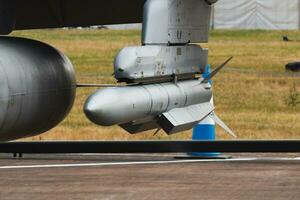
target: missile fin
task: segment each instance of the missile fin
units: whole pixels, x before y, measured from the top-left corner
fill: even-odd
[[[210,117],[214,120],[216,124],[217,124],[222,128],[234,138],[238,138],[237,137],[235,134],[223,121],[213,112],[214,113],[211,113]]]
[[[200,82],[202,83],[206,83],[216,75],[219,71],[225,67],[228,62],[232,60],[233,57],[231,57],[224,62],[224,63],[219,66],[205,78]]]
[[[176,108],[162,114],[158,119],[158,123],[164,131],[168,134],[172,134],[183,131],[188,130],[192,128],[199,122],[209,115],[211,113],[214,111],[214,106],[209,102],[205,103],[193,105],[181,108]]]
[[[160,129],[159,125],[155,122],[157,121],[151,120],[153,121],[146,122],[139,124],[137,124],[133,122],[125,123],[126,124],[121,124],[120,127],[121,127],[125,130],[131,134],[134,134],[150,130],[156,129]]]

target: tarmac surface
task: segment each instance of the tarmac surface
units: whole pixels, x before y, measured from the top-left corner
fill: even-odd
[[[130,154],[112,154],[52,155],[24,155],[24,158],[13,159],[11,154],[0,154],[0,200],[33,200],[37,199],[48,200],[56,200],[65,199],[69,200],[128,199],[203,199],[226,199],[230,200],[239,199],[274,199],[296,200],[300,199],[300,154],[232,154],[234,158],[227,160],[213,160],[209,159],[199,160],[182,158],[174,159],[177,155],[164,154],[160,155]]]

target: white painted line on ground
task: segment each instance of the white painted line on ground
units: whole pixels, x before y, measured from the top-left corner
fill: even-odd
[[[135,165],[144,165],[165,164],[174,164],[187,163],[216,162],[228,162],[249,161],[299,161],[300,157],[294,158],[277,158],[271,157],[269,158],[263,157],[261,158],[244,158],[222,159],[204,159],[190,160],[192,159],[184,160],[180,160],[158,161],[147,161],[125,162],[117,162],[95,163],[85,163],[63,164],[59,164],[37,165],[20,165],[4,166],[0,166],[0,170],[3,169],[23,169],[42,168],[56,168],[77,167],[88,167],[115,166],[122,166],[128,165],[126,166]]]
[[[228,162],[245,161],[249,161],[258,160],[255,158],[238,158],[234,159],[229,159],[225,160],[217,159],[208,159],[202,160],[204,159],[194,160],[180,160],[160,161],[147,161],[127,162],[118,162],[98,163],[88,163],[68,164],[59,164],[39,165],[25,165],[5,166],[0,166],[0,169],[20,169],[41,168],[55,168],[76,167],[86,167],[107,166],[117,166],[128,165],[126,166],[133,165],[143,165],[164,164],[171,164],[190,163],[211,162]]]
[[[262,161],[296,161],[300,160],[300,157],[296,158],[298,157],[260,157],[262,158],[257,158],[257,160]]]
[[[156,156],[163,157],[172,157],[180,155],[175,153],[173,154],[158,154],[160,153],[155,154],[139,153],[140,154],[128,153],[82,153],[78,154],[66,154],[64,155],[83,156],[114,156],[131,157],[158,157]],[[185,155],[187,154],[183,154],[181,155]]]

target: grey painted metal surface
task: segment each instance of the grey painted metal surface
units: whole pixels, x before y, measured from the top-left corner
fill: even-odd
[[[201,42],[207,42],[210,23],[211,13],[211,7],[206,0],[149,0],[144,4],[143,27],[142,44],[181,44]],[[213,3],[215,1],[209,1],[209,2]]]
[[[36,41],[22,38],[0,37],[0,129],[0,140],[9,140],[36,135],[44,132],[52,128],[62,121],[72,107],[75,95],[76,86],[74,73],[72,64],[67,57],[54,48],[46,44]]]
[[[167,80],[171,80],[173,75],[176,74],[179,79],[189,79],[194,78],[195,74],[202,72],[207,64],[208,50],[204,49],[197,45],[172,46],[156,45],[148,45],[146,46],[136,46],[123,48],[118,54],[115,59],[114,65],[115,77],[118,81],[135,82],[154,82]]]
[[[211,102],[207,102],[205,103],[197,104],[188,106],[186,107],[173,109],[167,112],[162,114],[158,119],[158,122],[160,126],[166,133],[171,134],[177,133],[183,131],[192,129],[193,127],[201,121],[205,119],[208,115],[214,111],[214,107],[212,103]]]
[[[210,5],[215,3],[219,0],[204,0]]]
[[[119,88],[108,88],[99,90],[88,98],[84,107],[84,111],[87,117],[93,122],[99,125],[108,126],[118,124],[120,125],[131,122],[137,124],[142,124],[152,121],[160,115],[173,109],[187,107],[193,105],[209,102],[212,96],[211,89],[205,87],[205,84],[200,84],[199,80],[191,80],[187,81],[181,81],[176,84],[174,83],[165,83],[136,86],[131,86]],[[177,114],[181,116],[181,113]]]
[[[120,82],[137,82],[144,85],[119,88],[109,88],[98,91],[89,97],[84,106],[84,111],[87,117],[93,122],[99,125],[108,126],[117,124],[126,130],[131,133],[136,133],[157,128],[162,128],[166,133],[171,134],[190,129],[197,123],[213,112],[214,108],[210,101],[212,96],[210,84],[204,83],[196,79],[196,74],[201,74],[207,63],[208,49],[203,49],[197,45],[191,45],[187,43],[200,42],[207,42],[211,7],[210,4],[216,1],[194,0],[148,0],[145,4],[144,8],[143,29],[142,42],[144,45],[140,47],[126,47],[120,51],[115,60],[115,78]]]
[[[160,129],[160,127],[155,118],[153,120],[153,117],[149,117],[151,118],[141,120],[143,121],[138,120],[129,122],[128,123],[120,124],[120,128],[121,127],[125,130],[131,134],[135,134],[146,131],[156,129]]]

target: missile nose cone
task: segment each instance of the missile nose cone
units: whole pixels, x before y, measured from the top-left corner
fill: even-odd
[[[93,122],[95,123],[97,120],[96,121],[97,117],[97,110],[96,112],[97,108],[96,109],[95,104],[91,103],[88,101],[87,101],[84,106],[84,112],[88,119],[89,119]]]
[[[84,112],[87,118],[91,121],[96,124],[102,125],[106,125],[100,122],[104,121],[101,119],[102,113],[106,113],[105,112],[102,105],[101,107],[102,102],[101,104],[101,98],[97,98],[97,95],[91,95],[93,96],[89,97],[84,106]]]
[[[143,87],[137,86],[128,87],[112,88],[107,88],[99,90],[90,96],[87,100],[84,106],[84,111],[88,119],[96,124],[103,126],[109,126],[113,125],[122,124],[138,119],[145,116],[150,112],[151,108],[151,98],[148,93]]]
[[[84,112],[87,118],[94,123],[103,126],[109,126],[114,125],[115,122],[114,122],[112,118],[108,115],[110,111],[114,110],[113,109],[112,105],[116,104],[115,103],[114,100],[117,99],[114,92],[109,89],[105,90],[100,90],[98,91],[94,94],[89,97],[85,103],[84,108]]]

